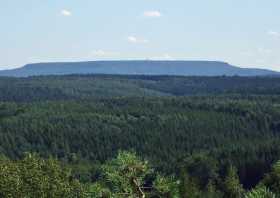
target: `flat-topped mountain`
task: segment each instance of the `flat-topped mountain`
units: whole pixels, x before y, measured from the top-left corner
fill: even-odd
[[[11,76],[20,77],[44,75],[56,75],[79,74],[105,74],[128,75],[168,75],[191,76],[220,76],[224,75],[228,76],[232,76],[236,75],[241,76],[261,76],[278,75],[279,73],[274,71],[262,69],[253,69],[236,67],[224,62],[210,61],[93,61],[89,62],[68,62],[46,63],[29,64],[17,69],[7,70],[0,71],[0,76]]]

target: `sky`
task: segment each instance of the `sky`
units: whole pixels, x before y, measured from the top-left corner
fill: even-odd
[[[136,0],[0,0],[0,69],[8,69],[22,66],[28,63],[66,61],[118,60],[150,59],[155,60],[207,60],[224,61],[237,66],[246,67],[254,67],[271,69],[280,71],[280,16],[279,12],[280,0]]]

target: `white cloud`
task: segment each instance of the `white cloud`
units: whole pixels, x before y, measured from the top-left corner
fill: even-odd
[[[95,50],[91,52],[91,55],[97,57],[103,57],[116,56],[120,54],[120,53],[117,52],[107,51],[99,49],[100,50]]]
[[[72,15],[71,11],[64,9],[62,10],[61,11],[61,15],[66,16],[71,16]]]
[[[280,32],[272,31],[273,30],[269,31],[268,30],[267,34],[274,37],[280,38]]]
[[[146,39],[140,38],[138,38],[134,36],[130,36],[127,38],[128,42],[138,44],[144,44],[150,42]]]
[[[143,15],[146,17],[152,17],[157,18],[162,16],[162,15],[160,11],[145,11]]]
[[[172,56],[166,53],[167,54],[164,54],[160,56],[156,57],[153,57],[150,59],[155,60],[171,60],[174,58]]]

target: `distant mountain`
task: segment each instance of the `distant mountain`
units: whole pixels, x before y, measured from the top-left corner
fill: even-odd
[[[279,73],[274,71],[261,69],[252,69],[236,67],[224,62],[208,61],[93,61],[91,62],[77,62],[45,63],[29,64],[21,68],[9,70],[0,71],[0,76],[9,76],[22,77],[44,75],[56,75],[79,74],[106,74],[129,75],[169,75],[192,76],[232,76],[236,75],[241,76],[260,76],[279,75]]]

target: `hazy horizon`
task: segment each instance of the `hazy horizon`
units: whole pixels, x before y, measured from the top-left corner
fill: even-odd
[[[133,2],[126,0],[120,2],[89,0],[81,1],[70,1],[62,0],[58,2],[53,0],[42,2],[34,0],[24,1],[9,0],[3,1],[0,10],[1,15],[0,20],[1,25],[0,39],[1,43],[0,50],[0,70],[21,67],[29,63],[48,62],[71,62],[109,60],[186,60],[217,61],[226,62],[234,66],[250,68],[260,68],[280,71],[280,57],[278,53],[280,49],[280,16],[278,12],[280,1],[274,0],[265,1],[243,0],[233,0],[227,1],[209,0],[173,1],[166,2],[158,0],[143,0],[139,2]]]

